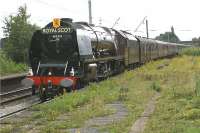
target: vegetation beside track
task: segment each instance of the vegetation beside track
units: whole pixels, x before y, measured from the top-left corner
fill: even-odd
[[[105,107],[106,103],[111,103],[116,101],[120,101],[125,104],[128,110],[128,114],[127,118],[119,122],[113,122],[113,123],[100,128],[112,133],[124,133],[129,132],[131,126],[140,116],[144,109],[149,99],[158,91],[161,95],[157,101],[155,111],[151,117],[150,117],[145,129],[145,133],[180,133],[196,133],[200,132],[200,77],[200,56],[191,56],[185,55],[184,51],[181,56],[170,59],[166,59],[150,62],[143,66],[132,71],[128,71],[120,75],[108,79],[99,83],[92,83],[85,89],[72,93],[68,93],[60,97],[58,97],[48,103],[42,104],[31,109],[36,111],[32,116],[16,126],[8,127],[1,130],[10,130],[8,131],[16,130],[26,132],[26,129],[23,129],[24,125],[31,125],[41,132],[51,132],[58,133],[61,131],[65,131],[70,128],[75,128],[83,126],[85,121],[96,116],[102,116],[114,113],[116,111]]]
[[[156,108],[154,114],[151,116],[144,133],[199,133],[200,131],[200,57],[198,56],[200,52],[199,49],[191,49],[193,48],[184,50],[181,57],[178,57],[171,60],[169,66],[165,67],[157,72],[152,70],[151,68],[145,70],[151,70],[149,71],[144,71],[145,77],[149,77],[151,80],[155,80],[160,85],[161,89],[161,96],[157,102]],[[146,67],[150,67],[150,63]],[[184,56],[187,55],[194,55],[192,56]],[[165,60],[159,61],[161,62]]]
[[[190,48],[184,49],[181,54],[182,55],[195,56],[200,56],[200,47],[192,47]]]
[[[27,65],[20,63],[16,63],[6,56],[3,52],[4,51],[0,51],[0,75],[3,76],[11,74],[20,73],[26,72],[28,67],[27,66]]]
[[[23,129],[24,125],[30,125],[34,124],[34,125],[41,133],[50,132],[59,133],[62,129],[62,131],[70,128],[75,128],[83,126],[85,121],[91,118],[99,116],[104,116],[110,114],[115,113],[115,110],[106,107],[105,105],[112,102],[119,101],[124,102],[128,109],[128,118],[122,122],[118,123],[112,123],[115,125],[109,125],[112,127],[107,127],[107,130],[112,130],[118,132],[128,132],[129,128],[132,124],[138,117],[143,111],[148,100],[152,97],[155,92],[150,86],[151,82],[148,81],[140,82],[137,77],[133,71],[129,71],[120,75],[110,78],[99,83],[92,83],[84,89],[76,92],[68,93],[60,97],[58,97],[47,103],[36,106],[30,110],[35,111],[31,117],[26,119],[22,122],[18,122],[11,127],[9,126],[1,129],[4,130],[11,130],[9,131],[17,130],[23,132],[27,132],[27,129]]]
[[[41,110],[34,114],[32,118],[36,119],[40,118],[48,120],[44,123],[45,127],[41,129],[41,132],[58,131],[59,133],[59,129],[75,128],[83,126],[85,121],[91,118],[99,116],[104,116],[115,112],[116,111],[105,107],[106,104],[118,101],[124,102],[126,104],[129,111],[128,119],[124,121],[119,123],[115,123],[112,128],[113,131],[120,132],[124,131],[128,132],[129,128],[132,124],[132,121],[137,119],[137,117],[141,114],[144,109],[146,103],[151,97],[155,92],[155,91],[151,89],[149,85],[149,81],[145,82],[141,82],[137,85],[135,84],[139,82],[134,75],[133,71],[129,71],[115,77],[106,80],[99,83],[92,83],[84,90],[77,92],[64,95],[55,99],[51,102],[47,104],[38,106],[33,109],[37,110]],[[58,118],[64,116],[68,116],[65,121],[60,122],[56,122],[56,124],[52,121],[57,121]],[[125,92],[122,92],[124,88]],[[107,129],[111,131],[111,128]],[[140,89],[137,87],[140,86]]]

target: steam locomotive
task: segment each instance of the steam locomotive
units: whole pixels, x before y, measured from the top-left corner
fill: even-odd
[[[74,90],[91,81],[94,81],[106,78],[114,74],[122,72],[127,68],[133,67],[140,64],[159,58],[176,55],[180,49],[187,46],[179,44],[165,42],[144,38],[138,37],[126,31],[91,25],[85,22],[74,22],[69,18],[63,18],[59,19],[55,19],[40,30],[36,31],[33,35],[29,52],[29,57],[33,75],[27,77],[24,83],[33,86],[33,94],[38,88],[41,100],[44,100],[54,96],[67,90]]]

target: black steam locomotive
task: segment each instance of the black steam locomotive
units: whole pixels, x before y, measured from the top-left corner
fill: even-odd
[[[185,45],[163,42],[139,37],[132,35],[132,34],[122,30],[117,30],[110,28],[91,25],[85,22],[72,22],[72,19],[66,18],[62,18],[60,19],[55,19],[40,30],[36,31],[33,35],[29,53],[31,67],[33,71],[33,75],[27,77],[26,82],[33,86],[33,90],[38,89],[42,100],[55,95],[69,89],[73,90],[79,88],[80,86],[89,82],[105,78],[114,74],[119,73],[130,67],[147,62],[151,60],[168,56],[172,56],[178,54],[179,50],[185,46]]]

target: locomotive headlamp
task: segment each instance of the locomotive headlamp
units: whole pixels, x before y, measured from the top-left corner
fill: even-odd
[[[73,81],[69,79],[63,79],[62,81],[61,79],[60,86],[65,87],[71,87],[73,85]]]
[[[70,76],[74,76],[75,74],[74,68],[72,67],[70,72]]]
[[[47,74],[50,76],[53,74],[50,72]]]

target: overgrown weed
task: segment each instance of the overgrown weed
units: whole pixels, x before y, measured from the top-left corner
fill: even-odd
[[[0,50],[0,75],[2,76],[15,73],[19,73],[26,72],[28,67],[27,66],[27,65],[19,63],[16,63],[6,56],[3,52],[3,51]]]

